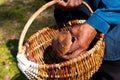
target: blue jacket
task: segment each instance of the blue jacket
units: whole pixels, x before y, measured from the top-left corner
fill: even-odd
[[[57,9],[55,9],[54,16],[55,14],[56,21],[57,23],[61,23],[65,22],[69,20],[75,19],[79,19],[83,18],[88,20],[86,22],[92,26],[99,31],[105,34],[106,35],[105,37],[106,43],[106,47],[104,60],[112,60],[112,61],[116,60],[120,60],[120,0],[85,0],[92,8],[94,11],[94,12],[91,16],[87,9],[83,6],[78,7],[76,10],[67,12],[62,12],[61,10]],[[88,17],[89,16],[91,17]]]

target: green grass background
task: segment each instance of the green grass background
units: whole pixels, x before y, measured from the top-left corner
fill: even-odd
[[[27,21],[34,12],[40,7],[45,4],[44,0],[0,0],[0,80],[27,80],[25,76],[21,73],[17,66],[17,62],[16,58],[18,45],[19,37],[24,26]],[[31,36],[33,34],[44,27],[49,26],[55,24],[54,18],[53,15],[53,8],[55,7],[51,7],[45,11],[39,16],[37,18],[33,23],[27,33],[25,40]]]

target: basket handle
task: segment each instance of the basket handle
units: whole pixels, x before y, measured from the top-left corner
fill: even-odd
[[[25,36],[30,26],[37,16],[46,9],[51,6],[63,0],[53,0],[49,2],[44,5],[35,12],[29,19],[25,25],[23,30],[20,36],[20,38],[18,46],[18,55],[20,52],[21,54],[23,50],[22,47]],[[91,14],[93,13],[93,11],[89,5],[85,2],[83,1],[82,3],[87,7]]]

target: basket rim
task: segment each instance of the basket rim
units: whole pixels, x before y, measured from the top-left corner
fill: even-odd
[[[101,38],[94,44],[96,45],[92,46],[94,47],[84,53],[79,55],[78,57],[67,60],[63,62],[51,64],[47,64],[45,63],[41,65],[39,65],[39,67],[44,68],[45,68],[46,65],[46,68],[51,67],[52,68],[56,68],[62,66],[60,67],[71,65],[71,64],[83,59],[84,58],[90,55],[93,56],[94,55],[94,51],[102,45],[104,45],[100,48],[104,48],[105,46],[104,40],[105,39]],[[26,49],[22,50],[24,51],[25,54]],[[27,47],[25,45],[22,47]],[[30,61],[30,60],[29,59],[29,61]],[[31,62],[32,62],[32,61],[31,60]],[[67,63],[67,64],[66,65],[66,63]],[[63,66],[63,64],[64,64],[64,65]]]

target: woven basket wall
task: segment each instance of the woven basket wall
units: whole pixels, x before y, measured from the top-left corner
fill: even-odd
[[[53,28],[48,27],[41,30],[31,36],[26,43],[27,48],[26,55],[28,55],[27,58],[33,62],[38,63],[40,68],[39,69],[38,76],[39,78],[44,80],[49,79],[62,78],[66,80],[66,79],[75,80],[89,80],[89,79],[99,68],[102,62],[102,60],[104,53],[104,44],[102,39],[97,41],[97,42],[94,46],[94,47],[89,50],[84,54],[82,54],[76,58],[66,61],[55,54],[54,53],[51,46],[52,40],[56,35],[58,31],[59,30],[57,30]]]

